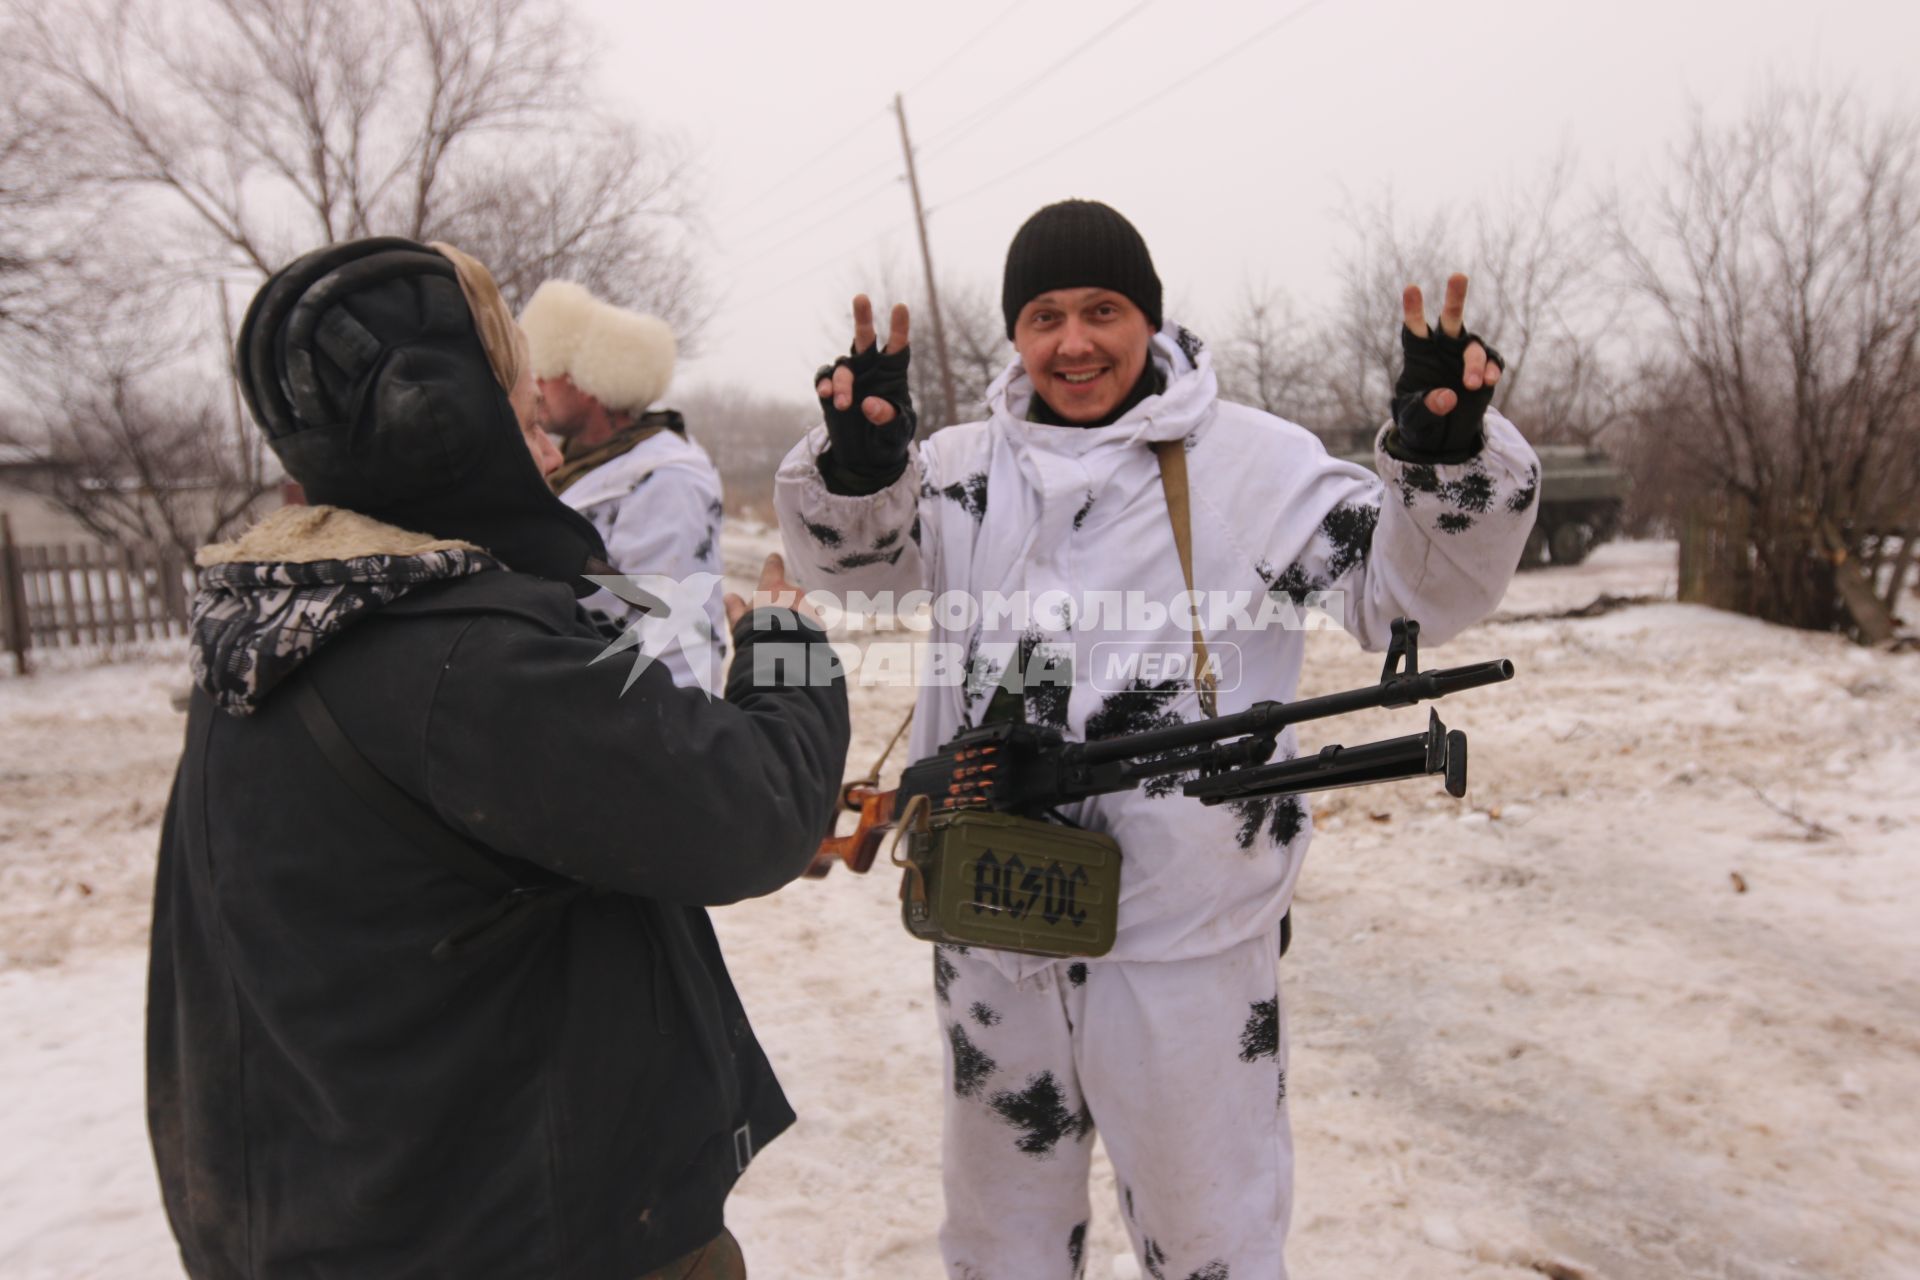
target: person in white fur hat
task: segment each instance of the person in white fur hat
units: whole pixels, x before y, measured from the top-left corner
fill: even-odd
[[[678,347],[672,329],[659,318],[610,305],[577,283],[550,279],[536,290],[521,316],[543,402],[545,428],[562,441],[563,463],[549,481],[565,503],[588,518],[599,531],[616,570],[635,579],[656,575],[692,586],[711,576],[704,604],[711,640],[696,652],[690,641],[677,641],[659,655],[679,685],[716,691],[726,658],[719,541],[723,512],[721,480],[705,450],[687,436],[683,417],[672,409],[652,409],[670,384]],[[603,589],[581,603],[617,630],[639,616],[635,606]]]

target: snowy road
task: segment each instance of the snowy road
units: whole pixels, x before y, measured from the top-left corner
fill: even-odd
[[[1436,666],[1509,655],[1520,678],[1449,704],[1446,720],[1474,734],[1473,791],[1457,804],[1422,782],[1324,796],[1283,975],[1293,1048],[1289,1084],[1300,1170],[1291,1260],[1297,1277],[1519,1280],[1556,1277],[1893,1280],[1920,1275],[1920,913],[1920,655],[1887,655],[1669,603],[1578,621],[1491,622],[1422,657]],[[139,1086],[146,878],[181,720],[166,705],[174,670],[151,661],[0,681],[0,1275],[16,1280],[178,1276],[144,1144]],[[802,1122],[752,1167],[730,1212],[759,1277],[936,1278],[938,1052],[926,949],[898,929],[893,877],[836,875],[715,914],[739,985]],[[1611,595],[1671,595],[1671,546],[1604,547],[1589,565],[1522,576],[1500,612],[1530,616]],[[1308,693],[1371,682],[1379,664],[1338,635],[1315,634],[1309,643]],[[1089,1275],[1133,1275],[1101,1161]],[[905,703],[902,690],[857,692],[855,768],[870,763]],[[1405,710],[1340,722],[1344,741],[1407,731]],[[728,552],[744,568],[758,548],[743,537]]]

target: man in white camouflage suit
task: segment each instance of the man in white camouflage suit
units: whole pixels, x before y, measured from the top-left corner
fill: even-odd
[[[1107,205],[1073,200],[1041,209],[1016,234],[1005,265],[1002,310],[1017,356],[991,387],[987,419],[942,430],[917,445],[906,381],[908,314],[897,306],[882,349],[865,296],[854,299],[854,349],[816,381],[825,420],[782,463],[776,501],[790,561],[804,584],[848,592],[1064,593],[1071,600],[1125,592],[1168,603],[1187,590],[1154,445],[1182,441],[1189,481],[1194,590],[1325,608],[1368,649],[1385,648],[1392,618],[1418,619],[1424,640],[1439,644],[1491,611],[1515,569],[1534,519],[1539,463],[1517,429],[1487,406],[1502,364],[1463,324],[1466,278],[1451,279],[1436,332],[1416,286],[1403,295],[1405,369],[1378,439],[1378,474],[1331,457],[1303,427],[1219,398],[1210,356],[1196,336],[1161,315],[1161,285],[1139,232]],[[1117,942],[1102,959],[1061,961],[977,948],[937,948],[934,985],[947,1043],[942,1250],[951,1276],[1065,1280],[1083,1271],[1091,1139],[1097,1123],[1119,1177],[1122,1211],[1144,1271],[1156,1280],[1269,1280],[1282,1274],[1293,1177],[1286,1097],[1287,1040],[1277,978],[1277,943],[1311,833],[1309,810],[1293,795],[1209,808],[1181,795],[1176,778],[1062,807],[1065,820],[1116,837],[1123,851]],[[1179,653],[1194,641],[1183,612],[1168,608],[1163,624],[1133,631],[1080,605],[1017,629],[947,631],[936,611],[933,637],[971,654],[965,680],[921,689],[911,751],[922,757],[979,717],[1008,663],[1044,644],[1071,655],[1071,689],[1027,688],[1027,716],[1087,740],[1199,719],[1203,711],[1196,681],[1135,679],[1127,688],[1099,687],[1091,646],[1115,641]],[[1209,650],[1238,653],[1218,693],[1218,714],[1295,696],[1304,650],[1298,627],[1228,628],[1207,620]],[[1274,758],[1296,752],[1289,729]]]

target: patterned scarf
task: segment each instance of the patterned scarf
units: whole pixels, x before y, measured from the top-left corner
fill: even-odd
[[[671,430],[685,435],[684,421],[677,410],[654,410],[646,413],[619,430],[608,440],[598,445],[577,450],[570,439],[563,448],[563,465],[548,476],[548,483],[556,495],[561,494],[576,481],[608,462],[623,455],[664,430]]]
[[[302,563],[220,563],[204,569],[192,608],[190,664],[194,680],[225,712],[243,717],[255,711],[269,692],[326,641],[372,611],[423,585],[504,567],[499,561],[477,550],[449,549],[406,555],[376,555]]]

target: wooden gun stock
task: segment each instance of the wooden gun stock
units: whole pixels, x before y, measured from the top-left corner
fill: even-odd
[[[836,861],[844,862],[853,872],[865,874],[870,869],[884,840],[894,826],[897,790],[881,790],[872,783],[854,782],[843,787],[841,798],[842,808],[859,814],[855,829],[849,834],[831,836],[823,840],[805,874],[809,878],[822,878],[828,874]]]

